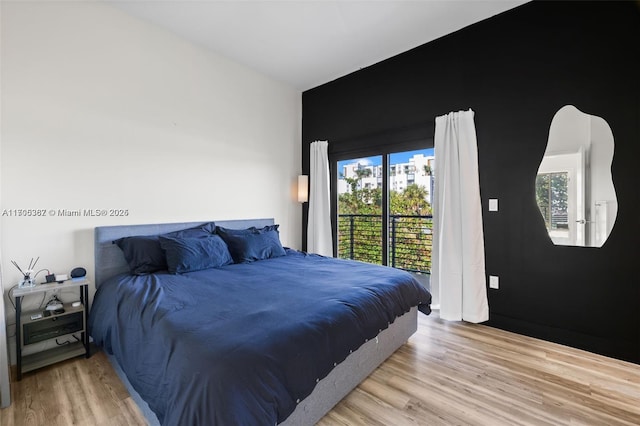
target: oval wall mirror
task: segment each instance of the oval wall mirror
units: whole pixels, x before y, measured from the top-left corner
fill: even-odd
[[[551,122],[546,150],[537,173],[535,185],[536,202],[543,217],[549,236],[555,245],[601,247],[608,237],[615,222],[617,211],[617,200],[611,173],[611,166],[614,150],[614,139],[610,126],[603,118],[584,113],[570,104],[558,109]]]

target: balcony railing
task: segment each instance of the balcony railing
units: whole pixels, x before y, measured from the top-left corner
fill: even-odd
[[[422,216],[414,215],[391,215],[389,219],[389,266],[413,272],[429,273],[431,269],[432,227],[433,221],[431,215]],[[378,215],[352,214],[339,214],[338,219],[338,257],[363,261],[371,263],[382,264],[382,217]]]

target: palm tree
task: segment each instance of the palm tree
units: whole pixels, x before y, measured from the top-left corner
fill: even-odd
[[[356,194],[358,187],[362,188],[361,180],[365,177],[370,177],[372,173],[371,169],[362,168],[364,169],[358,169],[354,170],[356,177],[346,177],[341,174],[341,177],[346,181],[350,188],[352,194]]]
[[[368,168],[361,168],[354,170],[354,171],[358,179],[360,179],[360,180],[365,177],[370,177],[372,173],[372,170]]]
[[[391,214],[408,215],[414,215],[431,214],[431,207],[427,200],[428,192],[426,188],[415,184],[410,184],[401,194],[396,191],[391,192]]]

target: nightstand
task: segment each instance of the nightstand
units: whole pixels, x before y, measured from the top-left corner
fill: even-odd
[[[12,293],[15,298],[16,326],[17,379],[21,380],[23,372],[27,372],[74,357],[83,355],[88,359],[90,355],[89,336],[87,328],[89,311],[88,304],[88,287],[90,283],[86,278],[81,280],[70,280],[63,283],[52,283],[40,284],[33,287],[16,288]],[[71,288],[79,288],[80,305],[75,307],[70,303],[64,303],[64,313],[49,316],[39,315],[43,313],[42,309],[34,311],[22,312],[21,307],[23,297],[37,294],[48,291],[63,290]],[[21,355],[24,347],[34,343],[71,335],[76,333],[81,333],[81,340],[29,355]]]

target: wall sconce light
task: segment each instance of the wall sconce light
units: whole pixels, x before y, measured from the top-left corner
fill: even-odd
[[[298,188],[297,194],[298,202],[303,203],[309,202],[308,201],[308,185],[309,181],[308,179],[308,175],[299,175],[298,178]]]

